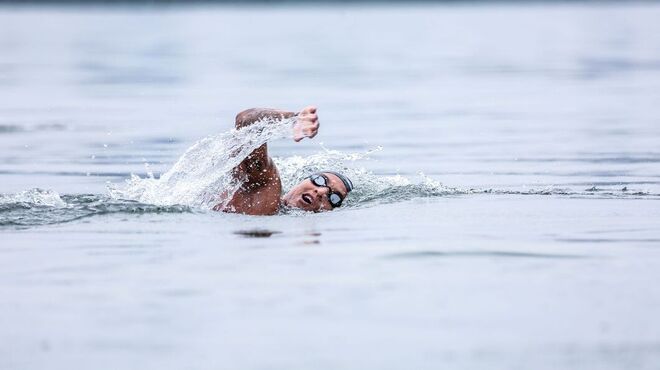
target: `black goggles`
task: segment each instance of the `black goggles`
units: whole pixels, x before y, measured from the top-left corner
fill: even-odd
[[[327,196],[329,201],[330,205],[334,208],[341,206],[343,199],[340,193],[332,190],[329,185],[329,181],[325,175],[321,174],[314,174],[309,177],[312,183],[318,187],[323,187],[328,188],[329,192]]]

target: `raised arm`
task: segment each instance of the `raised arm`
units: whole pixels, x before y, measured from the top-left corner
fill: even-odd
[[[305,108],[298,113],[266,108],[252,108],[241,112],[236,116],[235,127],[239,129],[255,123],[264,118],[279,119],[284,119],[298,115],[293,127],[293,139],[297,142],[306,137],[312,138],[317,135],[319,124],[315,106],[310,106]],[[234,176],[245,180],[244,186],[248,188],[258,188],[266,185],[277,176],[277,171],[272,161],[268,155],[267,144],[263,144],[244,159],[234,170]]]
[[[238,129],[248,126],[259,121],[264,118],[278,119],[282,119],[291,118],[297,114],[295,112],[291,112],[273,109],[265,108],[252,108],[243,111],[237,114],[235,121],[235,127]]]

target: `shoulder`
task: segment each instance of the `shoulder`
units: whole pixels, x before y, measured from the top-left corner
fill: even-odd
[[[226,212],[242,213],[252,215],[271,215],[276,214],[279,208],[282,187],[280,178],[276,168],[275,168],[272,174],[266,177],[266,181],[259,183],[246,183],[239,188],[225,208]]]

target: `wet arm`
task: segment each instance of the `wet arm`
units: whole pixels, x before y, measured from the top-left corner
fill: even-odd
[[[236,116],[235,127],[238,129],[248,126],[259,121],[264,118],[279,119],[283,119],[290,118],[296,115],[296,112],[291,112],[273,109],[265,108],[252,108],[241,112]]]
[[[267,184],[276,174],[276,169],[271,159],[268,155],[267,144],[263,144],[244,159],[234,170],[234,176],[246,180],[244,186],[257,188]],[[279,110],[263,108],[253,108],[241,112],[236,116],[235,127],[239,129],[246,127],[259,121],[264,118],[279,119],[284,119],[292,117],[297,113]]]

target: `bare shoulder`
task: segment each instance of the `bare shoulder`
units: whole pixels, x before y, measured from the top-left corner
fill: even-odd
[[[248,182],[244,183],[236,192],[232,198],[222,210],[225,212],[240,213],[251,215],[272,215],[278,213],[282,188],[280,177],[276,167],[273,165],[269,167],[268,175],[263,177],[264,181],[258,183]]]

